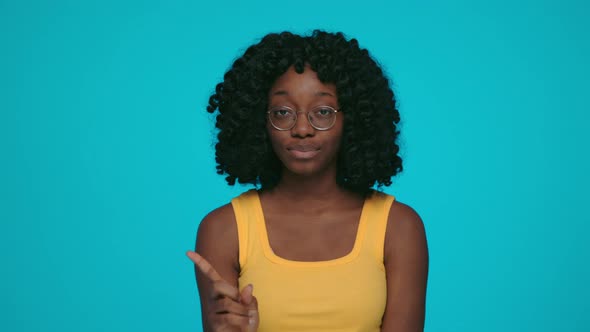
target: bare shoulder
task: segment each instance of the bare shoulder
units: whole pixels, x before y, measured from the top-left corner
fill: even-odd
[[[387,286],[387,302],[381,331],[423,331],[425,312],[425,305],[428,270],[428,253],[425,230],[422,220],[416,211],[408,205],[394,201],[390,209],[385,239],[384,258],[384,264],[386,272]]]
[[[219,240],[226,239],[234,234],[237,236],[236,218],[231,204],[226,204],[212,211],[205,216],[199,225],[198,236],[197,240],[206,240],[210,238]]]
[[[422,252],[420,256],[427,255],[426,234],[424,224],[418,213],[410,206],[396,200],[392,204],[389,212],[385,245],[385,260],[399,250],[405,251],[409,250]]]
[[[388,227],[390,226],[403,229],[408,228],[416,228],[424,230],[423,222],[421,218],[417,212],[410,206],[396,200],[392,204],[390,210],[388,220]]]
[[[225,278],[230,279],[235,276],[235,271],[239,271],[238,251],[239,249],[237,228],[235,215],[231,204],[226,204],[212,211],[204,217],[199,226],[196,242],[196,251],[208,261],[212,264],[215,269]]]

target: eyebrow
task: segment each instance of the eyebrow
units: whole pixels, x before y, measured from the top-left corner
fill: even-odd
[[[329,96],[334,97],[334,95],[332,93],[324,91],[319,91],[314,94],[316,96]],[[289,93],[287,91],[283,90],[279,90],[272,93],[273,97],[275,95],[289,95]]]

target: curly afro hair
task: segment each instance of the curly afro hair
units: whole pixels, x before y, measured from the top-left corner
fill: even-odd
[[[293,66],[298,73],[302,73],[306,64],[316,73],[321,82],[335,84],[340,110],[345,114],[341,147],[338,158],[337,182],[341,187],[366,196],[376,184],[380,187],[391,185],[391,177],[402,171],[402,161],[399,155],[399,147],[396,141],[399,131],[396,126],[400,120],[393,92],[382,70],[365,49],[360,48],[356,39],[347,40],[342,33],[332,33],[316,30],[309,36],[302,36],[286,32],[268,34],[257,44],[251,46],[233,64],[210,97],[207,111],[211,113],[218,111],[216,118],[216,127],[219,131],[216,146],[217,174],[226,174],[227,184],[234,185],[236,181],[246,184],[260,185],[262,190],[272,188],[279,182],[282,167],[272,148],[266,128],[268,100],[268,93],[276,79]]]

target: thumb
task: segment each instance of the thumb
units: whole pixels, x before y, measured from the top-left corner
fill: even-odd
[[[240,301],[244,304],[248,305],[251,303],[253,296],[253,286],[252,284],[248,284],[248,285],[244,287],[240,293]]]
[[[258,303],[256,297],[252,295],[250,303],[247,304],[248,306],[249,311],[256,311],[256,314],[258,314]]]
[[[255,332],[258,330],[260,321],[258,308],[258,304],[257,300],[255,296],[251,295],[251,300],[248,306],[249,323],[247,331],[250,332]]]
[[[252,332],[257,331],[259,324],[259,320],[258,303],[256,298],[253,294],[253,285],[250,284],[243,288],[240,294],[240,299],[243,304],[247,305],[248,309],[248,314],[250,318],[250,323],[248,326],[247,331]]]

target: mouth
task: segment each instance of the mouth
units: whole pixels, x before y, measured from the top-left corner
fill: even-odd
[[[288,147],[287,146],[287,151],[296,159],[310,159],[312,158],[319,153],[320,149],[319,147],[311,145],[296,145]]]

